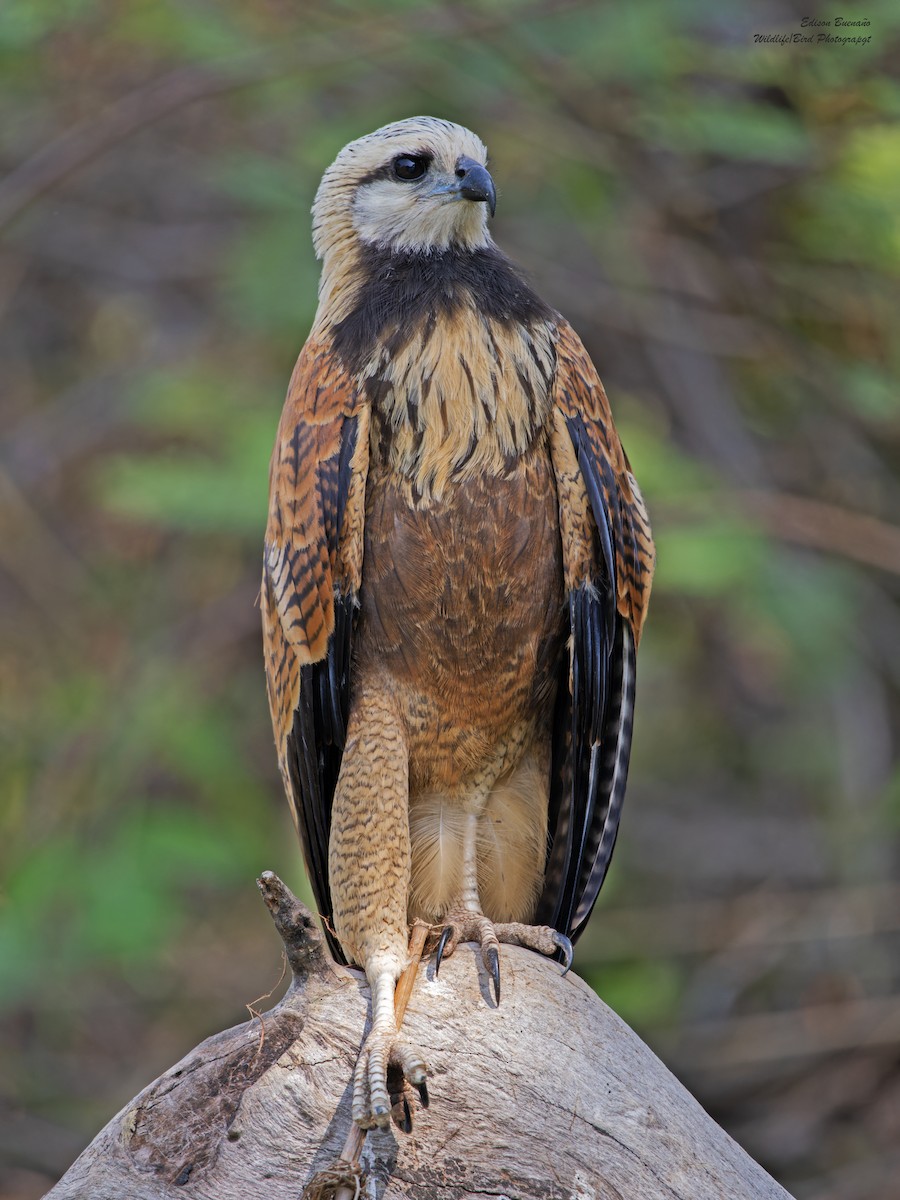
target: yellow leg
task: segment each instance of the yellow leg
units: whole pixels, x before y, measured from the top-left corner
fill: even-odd
[[[408,820],[408,749],[403,726],[387,689],[374,680],[360,690],[351,713],[347,740],[333,806],[329,867],[335,931],[348,956],[365,968],[372,994],[372,1027],[361,1051],[353,1082],[353,1119],[362,1126],[389,1124],[391,1106],[387,1083],[388,1066],[396,1063],[412,1085],[422,1088],[427,1073],[422,1057],[401,1039],[394,1011],[394,989],[408,962],[407,910],[410,875],[410,846]]]

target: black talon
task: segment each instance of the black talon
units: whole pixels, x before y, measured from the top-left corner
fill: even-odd
[[[428,1108],[430,1102],[426,1082],[424,1081],[419,1084],[415,1085],[419,1094],[420,1100],[423,1108]]]
[[[486,952],[486,965],[492,978],[496,1003],[499,1007],[500,999],[500,970],[499,953],[496,946],[489,946]]]
[[[443,930],[437,945],[435,961],[435,978],[438,977],[440,967],[445,950],[453,932],[453,927],[448,925]]]
[[[567,974],[572,964],[574,953],[572,944],[569,938],[555,931],[553,935],[553,940],[562,954],[563,958],[563,968],[562,977]]]
[[[403,1120],[400,1126],[403,1132],[408,1134],[412,1132],[412,1119],[410,1107],[405,1096],[403,1099]]]

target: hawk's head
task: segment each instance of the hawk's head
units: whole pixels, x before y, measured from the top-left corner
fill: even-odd
[[[487,151],[480,139],[467,129],[447,121],[421,116],[393,123],[347,145],[324,174],[313,208],[313,234],[317,256],[326,261],[331,254],[344,254],[362,246],[429,253],[456,246],[470,250],[491,243],[487,228],[487,211],[493,215],[496,196],[494,185],[486,167]]]

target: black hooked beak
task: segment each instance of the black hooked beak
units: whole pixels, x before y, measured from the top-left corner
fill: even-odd
[[[494,216],[496,204],[496,191],[494,183],[490,174],[484,166],[472,159],[462,155],[457,161],[455,171],[459,193],[468,200],[487,202],[492,217]]]

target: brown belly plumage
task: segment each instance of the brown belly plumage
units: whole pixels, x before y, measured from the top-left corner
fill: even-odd
[[[502,477],[480,477],[455,485],[439,506],[416,508],[405,499],[402,486],[376,466],[370,473],[358,653],[359,669],[388,674],[408,725],[410,744],[410,792],[452,788],[477,775],[517,731],[549,727],[562,634],[562,566],[557,506],[547,448],[542,438]],[[510,747],[510,769],[526,746]]]

